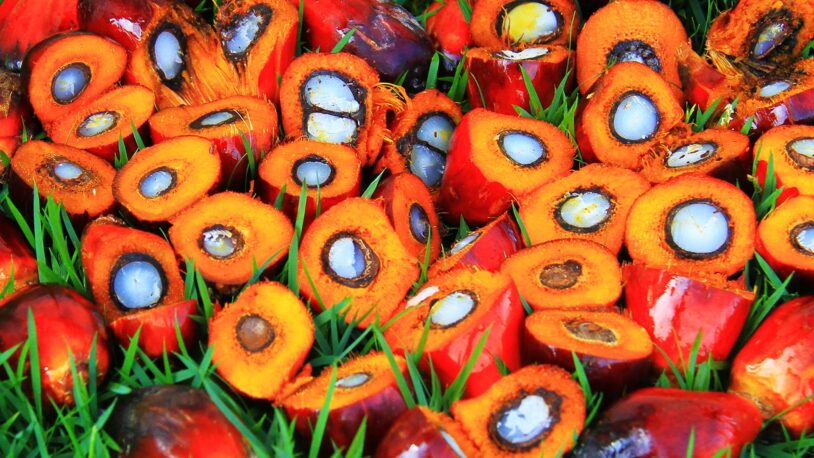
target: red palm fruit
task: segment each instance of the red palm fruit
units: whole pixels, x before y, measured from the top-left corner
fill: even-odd
[[[373,450],[395,420],[407,409],[396,381],[395,372],[387,356],[383,353],[372,352],[365,355],[349,359],[336,369],[335,379],[328,413],[324,439],[331,442],[341,449],[350,445],[361,423],[366,418],[365,448]],[[290,418],[294,419],[297,432],[311,439],[313,427],[324,405],[332,375],[332,369],[326,369],[317,377],[304,376],[303,380],[293,382],[295,389],[286,397],[280,403]],[[407,376],[406,363],[403,358],[396,356],[393,364],[397,366],[402,378]]]
[[[549,106],[558,86],[571,65],[573,52],[564,46],[549,45],[526,48],[520,51],[496,47],[470,49],[466,55],[466,68],[470,71],[467,86],[469,99],[474,107],[482,107],[504,114],[517,115],[515,105],[529,112],[530,98],[522,70],[525,71],[543,106]],[[570,72],[564,89],[569,92],[573,89],[573,72]]]
[[[436,1],[427,7],[425,14],[431,14],[426,20],[426,29],[436,49],[445,56],[444,65],[451,70],[461,58],[465,49],[472,47],[473,42],[469,25],[462,12],[459,1]]]
[[[418,406],[403,413],[392,425],[384,436],[376,449],[375,458],[389,458],[407,456],[418,458],[459,458],[463,456],[477,456],[477,451],[458,423],[444,413],[433,411],[426,407]]]
[[[491,112],[483,109],[475,109],[465,115],[454,132],[450,142],[446,168],[442,179],[439,211],[448,222],[457,223],[462,216],[468,223],[485,224],[507,210],[512,200],[523,197],[543,185],[567,174],[573,164],[574,148],[569,139],[557,128],[546,122]]]
[[[37,117],[46,127],[94,101],[117,85],[124,73],[127,62],[127,55],[125,49],[112,40],[98,35],[82,32],[72,32],[55,35],[34,46],[26,56],[23,67],[24,83],[27,96]]]
[[[600,456],[613,456],[623,449],[626,457],[675,457],[688,455],[689,442],[693,444],[692,456],[707,458],[721,455],[721,450],[728,450],[732,456],[738,456],[742,448],[755,439],[761,428],[760,412],[752,403],[726,393],[710,392],[700,392],[661,388],[647,388],[635,392],[611,406],[594,426],[588,428],[583,435],[579,445],[572,454],[577,458],[592,458]]]
[[[487,225],[479,229],[472,231],[456,242],[448,252],[431,265],[429,272],[430,277],[465,266],[474,270],[498,271],[505,260],[523,247],[523,243],[520,232],[512,218],[507,214],[503,214]]]
[[[229,0],[222,3],[218,9],[215,26],[221,42],[221,49],[227,60],[233,64],[238,76],[238,92],[243,95],[262,97],[274,103],[279,102],[279,79],[293,59],[295,54],[299,20],[297,8],[292,6],[287,0]]]
[[[733,282],[728,282],[720,276],[690,277],[638,263],[623,266],[623,276],[625,283],[625,299],[629,316],[646,329],[652,340],[677,367],[687,367],[692,349],[696,341],[700,337],[696,360],[701,363],[711,357],[719,362],[726,359],[742,330],[755,295]],[[662,352],[654,351],[653,358],[655,367],[669,371],[669,365]]]
[[[385,330],[385,337],[397,353],[415,352],[423,336],[427,335],[423,350],[422,365],[428,369],[430,362],[443,386],[450,386],[466,365],[480,341],[484,339],[483,351],[475,361],[465,387],[465,396],[478,396],[502,377],[498,367],[498,358],[511,372],[520,368],[520,336],[524,315],[523,307],[516,288],[509,277],[500,273],[459,268],[450,272],[434,276],[408,301],[402,303],[397,319]]]
[[[179,346],[176,333],[176,323],[185,344],[191,344],[195,331],[195,324],[191,317],[196,311],[196,301],[184,299],[184,286],[172,248],[162,237],[125,226],[121,222],[109,217],[102,217],[92,222],[86,229],[82,238],[82,261],[97,309],[104,315],[119,342],[126,346],[139,327],[142,327],[139,344],[150,357],[161,356],[165,348],[168,353],[178,350]]]
[[[759,223],[756,236],[756,249],[767,261],[776,272],[784,278],[792,274],[798,279],[805,281],[814,280],[814,227],[814,196],[795,196],[785,201]]]
[[[0,5],[0,60],[6,62],[6,66],[12,70],[19,71],[22,65],[22,60],[26,53],[33,45],[58,32],[73,30],[79,28],[77,13],[77,0],[5,0]]]
[[[814,402],[811,398],[814,393],[814,354],[809,350],[814,343],[814,296],[804,296],[789,301],[777,307],[760,326],[737,355],[732,363],[730,391],[754,402],[761,408],[764,419],[786,412],[778,420],[795,435],[801,435],[805,431],[811,431],[814,424]]]
[[[149,23],[153,16],[153,0],[78,0],[78,14],[82,29],[108,37],[116,41],[126,48],[128,52],[133,52],[143,39]]]
[[[777,189],[784,188],[776,203],[781,203],[791,197],[798,195],[814,195],[814,130],[813,126],[781,126],[772,129],[763,134],[755,143],[753,150],[753,156],[757,164],[757,177],[760,185],[765,187],[770,159]]]
[[[100,383],[106,375],[110,361],[107,332],[102,319],[90,302],[76,291],[58,285],[32,285],[7,297],[0,302],[0,351],[5,351],[16,345],[22,345],[28,337],[28,315],[32,315],[36,330],[37,346],[43,397],[51,399],[59,405],[74,404],[74,380],[72,374],[71,357],[77,373],[87,384],[90,371],[89,364],[95,341],[96,383]],[[19,353],[15,352],[8,364],[16,367]]]
[[[16,225],[5,217],[0,217],[0,291],[13,277],[15,288],[19,290],[22,286],[38,282],[38,269],[36,259],[28,243]]]
[[[422,69],[426,66],[432,56],[432,47],[428,36],[416,19],[404,8],[394,3],[371,0],[303,0],[304,20],[311,49],[329,52],[351,29],[356,28],[353,34],[342,50],[361,57],[373,66],[384,79],[393,81],[406,71]],[[423,69],[417,72],[423,81]],[[291,0],[294,5],[298,5],[299,0]]]
[[[120,457],[125,458],[168,458],[213,457],[247,458],[252,456],[248,442],[211,400],[204,391],[178,385],[159,385],[139,389],[120,400],[117,404],[108,427],[110,432],[122,449]]]

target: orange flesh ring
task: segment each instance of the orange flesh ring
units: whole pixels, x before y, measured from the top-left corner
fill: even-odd
[[[621,248],[625,230],[625,222],[633,202],[650,187],[649,183],[638,174],[629,170],[602,164],[590,164],[564,178],[544,186],[520,201],[520,215],[525,225],[532,243],[537,244],[552,240],[574,238],[592,240],[605,246],[613,253],[617,253]]]
[[[814,138],[814,126],[781,126],[769,130],[756,141],[753,147],[753,155],[757,161],[768,163],[771,159],[774,172],[780,185],[788,189],[793,188],[803,195],[814,195],[814,160],[803,154],[797,153],[803,149],[794,149],[794,142],[808,138]]]
[[[441,238],[439,230],[439,220],[429,190],[419,178],[409,173],[403,173],[387,179],[380,184],[376,194],[384,198],[384,207],[387,214],[405,248],[421,262],[425,262],[425,258],[431,263],[439,256],[441,249]],[[429,257],[427,258],[427,246],[429,242]]]
[[[814,233],[814,196],[795,196],[786,201],[766,217],[759,225],[757,230],[758,250],[769,260],[778,264],[773,266],[785,277],[793,272],[808,278],[814,277],[814,248],[811,244],[811,237]]]

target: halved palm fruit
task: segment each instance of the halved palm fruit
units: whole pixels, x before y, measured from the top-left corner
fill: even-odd
[[[814,280],[814,196],[795,196],[784,202],[760,222],[757,230],[756,245],[757,250],[769,263],[776,272],[784,278],[794,273],[794,277],[808,281]]]
[[[579,30],[580,20],[577,4],[572,0],[479,0],[474,6],[471,15],[471,31],[476,46],[517,49],[544,44],[569,46],[575,41]]]
[[[236,300],[218,313],[210,323],[209,342],[213,348],[212,361],[220,375],[235,389],[253,398],[273,400],[278,400],[278,395],[301,368],[314,340],[314,327],[311,316],[302,302],[284,285],[271,282],[254,283],[239,294]]]
[[[142,150],[132,158],[117,172],[112,184],[115,200],[127,213],[143,223],[150,225],[166,223],[175,215],[202,199],[217,188],[221,175],[221,166],[220,157],[212,142],[204,138],[189,136],[180,136],[162,142]]]
[[[639,169],[641,159],[667,133],[684,120],[684,112],[669,83],[642,63],[624,62],[613,66],[598,83],[595,91],[585,106],[577,122],[577,138],[583,157],[589,161],[597,161],[631,169]],[[632,1],[623,1],[609,5],[635,3]],[[659,3],[647,1],[643,3]]]
[[[440,253],[441,247],[441,240],[438,217],[429,190],[417,176],[409,173],[404,173],[389,177],[380,183],[373,198],[381,198],[385,210],[396,232],[406,249],[421,262],[428,264],[436,259]]]
[[[181,258],[193,260],[196,267],[204,278],[220,287],[243,285],[253,276],[256,270],[265,271],[278,265],[285,259],[294,233],[292,224],[282,212],[247,195],[233,192],[222,192],[201,200],[172,218],[169,235],[176,252]]]
[[[559,367],[547,365],[529,365],[499,380],[479,397],[457,401],[451,406],[452,414],[484,456],[504,457],[517,456],[527,457],[554,456],[568,452],[573,446],[583,427],[585,416],[585,400],[581,389],[568,373]]]
[[[418,449],[418,457],[459,458],[469,456],[477,456],[477,451],[471,441],[463,431],[460,425],[445,413],[437,412],[422,406],[417,406],[401,414],[383,437],[376,449],[375,458],[387,458],[403,456],[410,456]]]
[[[501,266],[501,270],[512,278],[520,294],[534,310],[564,309],[587,309],[612,307],[622,294],[622,274],[616,255],[600,244],[591,240],[568,238],[548,241],[520,251],[510,256]]]
[[[661,183],[673,177],[688,173],[700,173],[733,182],[737,180],[744,182],[751,165],[750,142],[746,135],[726,128],[712,128],[693,134],[689,126],[673,129],[661,143],[657,144],[651,153],[643,157],[641,174],[652,183]]]
[[[340,311],[346,321],[355,323],[360,327],[366,327],[378,319],[380,323],[386,322],[394,313],[399,303],[411,287],[419,272],[416,258],[409,253],[400,240],[381,205],[368,199],[360,198],[349,198],[333,206],[314,221],[305,233],[302,239],[297,277],[304,297],[318,310],[341,305],[346,307]]]
[[[667,88],[676,95],[681,93],[681,81],[679,76],[676,52],[681,44],[687,42],[688,38],[682,22],[671,8],[663,3],[646,0],[627,0],[612,2],[600,9],[587,20],[577,40],[576,56],[577,78],[580,90],[584,94],[590,93],[596,81],[605,73],[608,68],[624,62],[637,62],[648,66],[653,72],[657,73],[668,83]]]
[[[38,267],[36,259],[31,247],[16,223],[4,217],[0,217],[0,288],[4,288],[8,283],[12,283],[15,290],[21,290],[25,285],[37,283],[39,279]]]
[[[74,223],[81,225],[89,220],[112,211],[114,204],[112,186],[116,171],[109,163],[90,153],[69,146],[35,140],[31,140],[22,145],[11,161],[11,170],[10,187],[18,202],[31,202],[35,186],[41,199],[51,196],[57,202],[62,204]]]
[[[407,409],[398,386],[393,365],[397,367],[402,377],[407,377],[406,361],[396,355],[392,364],[384,353],[372,352],[363,356],[359,356],[346,361],[335,370],[325,369],[318,377],[304,381],[288,396],[280,401],[288,416],[294,420],[297,431],[307,438],[311,438],[313,428],[324,405],[332,378],[334,384],[323,439],[331,442],[342,450],[350,445],[362,422],[366,419],[365,449],[373,450],[395,420]]]
[[[122,79],[127,63],[127,55],[125,49],[112,40],[93,34],[81,32],[59,34],[51,37],[35,46],[26,56],[24,63],[25,86],[29,100],[38,119],[45,125],[52,123],[70,115],[80,107],[92,102],[111,89]]]
[[[0,59],[3,63],[2,67],[12,71],[19,72],[22,66],[23,58],[32,46],[59,32],[79,29],[77,13],[77,0],[5,0],[0,5]]]
[[[546,310],[534,313],[526,318],[523,330],[523,360],[528,363],[557,365],[571,372],[575,371],[574,354],[578,358],[593,389],[603,392],[608,399],[616,399],[624,393],[647,383],[651,365],[650,358],[654,348],[647,331],[633,320],[614,311]]]
[[[695,174],[686,174],[655,186],[641,196],[633,205],[627,218],[626,237],[626,247],[633,260],[653,266],[665,267],[679,273],[717,273],[725,275],[732,275],[742,270],[745,264],[753,255],[756,218],[751,199],[735,186],[727,182],[707,176]]]
[[[280,107],[282,115],[282,124],[287,137],[293,139],[302,137],[321,142],[346,145],[355,148],[362,163],[366,164],[371,156],[377,156],[384,138],[374,124],[383,123],[385,119],[378,119],[374,110],[374,88],[380,80],[376,71],[361,58],[345,53],[326,54],[306,53],[294,60],[283,75],[280,92]]]
[[[410,101],[406,109],[397,115],[390,129],[393,141],[385,143],[382,155],[376,163],[374,171],[387,170],[394,175],[407,171],[419,177],[424,184],[436,195],[446,166],[446,157],[451,136],[462,116],[461,109],[456,103],[443,93],[434,89],[427,89],[415,95]]]
[[[485,224],[507,210],[512,200],[521,198],[543,185],[566,175],[573,163],[574,147],[564,133],[551,124],[541,121],[494,113],[483,109],[474,109],[467,114],[456,129],[450,141],[447,165],[442,179],[439,206],[447,221],[457,223],[462,216],[468,223]]]
[[[108,332],[102,319],[89,300],[76,291],[59,285],[43,285],[39,284],[27,287],[10,294],[0,301],[0,351],[7,355],[5,363],[12,367],[24,369],[25,380],[19,382],[30,394],[32,374],[30,365],[19,359],[27,354],[24,350],[28,341],[33,343],[33,336],[29,336],[29,325],[35,327],[40,392],[44,405],[70,406],[76,402],[75,390],[80,388],[74,384],[102,383],[111,365],[111,358]],[[90,373],[95,373],[96,380],[90,381]]]
[[[204,18],[197,15],[183,2],[162,2],[149,3],[152,10],[149,22],[145,24],[140,40],[131,53],[126,75],[127,83],[145,86],[155,93],[156,103],[159,109],[183,105],[201,104],[238,94],[237,75],[234,68],[223,55],[218,37],[211,25],[205,22]]]
[[[712,22],[707,33],[706,48],[716,62],[734,64],[751,73],[764,74],[771,73],[801,57],[803,50],[814,37],[814,4],[806,0],[779,0],[775,1],[755,0],[742,0],[732,9],[725,11]]]
[[[475,48],[467,52],[465,61],[469,74],[467,89],[470,102],[475,107],[482,107],[502,114],[517,115],[516,106],[530,112],[530,97],[523,71],[534,88],[542,106],[549,106],[561,81],[570,70],[564,90],[571,92],[573,84],[573,52],[564,46],[549,45],[530,47],[517,51],[503,47]]]
[[[184,285],[175,256],[169,243],[161,237],[154,234],[127,227],[122,222],[111,217],[101,217],[90,223],[83,234],[81,249],[82,261],[94,301],[121,345],[128,346],[132,337],[141,329],[139,343],[142,349],[151,357],[160,357],[164,351],[171,353],[179,349],[176,326],[186,346],[191,344],[195,331],[195,322],[190,317],[197,312],[197,305],[195,300],[184,300]]]
[[[240,79],[238,83],[240,94],[262,97],[274,103],[279,101],[279,79],[294,58],[296,47],[299,21],[297,9],[288,0],[227,0],[217,9],[215,27],[219,36],[223,54],[234,66]]]
[[[605,246],[614,254],[620,251],[624,237],[626,220],[631,207],[636,199],[650,188],[650,184],[640,175],[627,169],[601,164],[590,164],[564,178],[543,186],[520,201],[520,215],[533,245],[552,240],[577,238],[595,241]]]
[[[778,198],[778,203],[796,195],[814,195],[814,126],[781,126],[769,130],[758,139],[753,147],[753,155],[757,165],[757,177],[761,185],[765,187],[770,162],[777,189],[782,187],[783,191]]]
[[[475,361],[465,387],[464,396],[479,396],[502,377],[496,360],[500,360],[510,370],[517,370],[520,366],[520,334],[524,312],[517,290],[509,277],[500,273],[459,268],[445,274],[433,276],[410,300],[403,302],[396,319],[385,331],[385,338],[397,353],[416,352],[424,337],[422,361],[424,368],[433,367],[439,381],[448,388],[464,368],[480,341],[484,342],[482,351]],[[484,337],[488,328],[488,336]]]
[[[269,152],[277,140],[278,121],[274,106],[259,98],[244,96],[234,96],[202,104],[162,109],[150,117],[149,124],[152,140],[157,143],[169,138],[185,135],[193,135],[211,139],[221,157],[222,181],[225,185],[241,182],[249,163],[248,153],[254,154],[254,161],[259,161],[264,154]],[[244,136],[248,144],[250,151],[245,147]]]
[[[154,108],[155,98],[151,91],[141,86],[128,85],[110,91],[100,97],[47,126],[46,130],[50,138],[55,142],[64,144],[88,151],[112,163],[119,152],[119,140],[123,138],[124,146],[129,153],[137,148],[134,132],[146,133],[145,125]]]
[[[282,196],[282,208],[292,221],[296,221],[302,185],[307,186],[304,222],[304,227],[308,227],[316,216],[318,203],[321,213],[349,197],[357,197],[360,193],[361,165],[355,150],[347,146],[322,143],[301,139],[279,146],[272,150],[260,164],[258,171],[259,183],[259,193],[265,202],[273,204]]]
[[[436,260],[429,269],[430,278],[439,273],[450,271],[465,266],[472,269],[496,272],[500,270],[501,265],[505,260],[523,247],[523,243],[520,231],[515,223],[508,214],[503,214],[484,227],[472,231],[458,240],[444,256]]]

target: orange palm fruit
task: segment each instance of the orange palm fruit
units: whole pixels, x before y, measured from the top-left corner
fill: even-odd
[[[116,171],[108,162],[90,153],[69,146],[32,140],[22,145],[11,161],[10,189],[19,202],[31,202],[35,185],[41,200],[51,195],[57,203],[61,203],[76,225],[81,225],[89,220],[110,212],[114,205],[112,186]]]
[[[215,27],[220,39],[221,49],[227,60],[233,64],[239,77],[239,86],[238,93],[265,98],[276,104],[279,99],[279,79],[293,59],[295,54],[299,20],[297,10],[288,0],[229,0],[222,3],[216,12]]]
[[[570,374],[555,366],[545,365],[529,365],[497,381],[483,394],[475,398],[457,401],[451,406],[452,414],[484,456],[503,457],[518,456],[527,457],[552,456],[568,452],[573,446],[583,427],[585,416],[585,400],[582,391]]]
[[[471,17],[471,31],[475,45],[483,47],[522,48],[544,44],[569,46],[577,38],[580,22],[580,15],[575,0],[547,0],[543,1],[527,0],[479,0],[474,4]]]
[[[673,177],[688,173],[700,173],[733,182],[737,180],[745,182],[747,172],[751,167],[750,141],[746,135],[729,129],[715,127],[694,134],[688,126],[673,129],[648,155],[642,157],[642,168],[640,173],[652,183],[661,183]]]
[[[24,63],[25,87],[28,98],[38,119],[46,126],[71,114],[79,108],[94,101],[118,84],[124,73],[127,63],[127,55],[125,49],[112,40],[93,34],[82,32],[74,32],[55,35],[36,45],[26,56]]]
[[[662,3],[648,0],[629,0],[612,2],[601,8],[587,20],[577,40],[576,56],[577,79],[580,90],[583,94],[589,93],[596,82],[608,68],[624,62],[638,62],[648,66],[652,71],[657,73],[668,83],[667,88],[676,95],[680,94],[681,84],[679,76],[676,52],[680,45],[688,40],[687,34],[681,21],[670,7]],[[642,81],[634,77],[633,81]]]
[[[450,138],[457,125],[461,120],[462,114],[460,106],[443,93],[434,89],[427,89],[413,96],[407,108],[397,114],[391,128],[393,141],[385,143],[382,154],[375,166],[374,171],[388,170],[393,176],[408,171],[419,177],[426,186],[432,190],[434,197],[437,193],[445,167]]]
[[[221,166],[220,157],[212,142],[204,138],[189,136],[182,136],[169,139],[140,151],[123,166],[116,174],[112,184],[112,191],[116,201],[128,215],[147,225],[160,225],[170,220],[173,216],[202,199],[217,188],[221,175]]]
[[[602,245],[592,240],[569,238],[548,241],[520,251],[510,256],[501,266],[501,270],[512,278],[520,294],[534,310],[564,309],[586,309],[612,307],[622,294],[622,277],[621,268],[615,254]]]
[[[814,278],[814,246],[811,242],[814,238],[814,196],[795,196],[787,200],[778,207],[759,223],[756,238],[756,249],[769,263],[778,274],[785,278],[793,273],[796,278],[808,281]]]
[[[520,231],[514,222],[508,214],[503,214],[484,227],[471,231],[456,242],[451,249],[433,263],[429,270],[429,276],[432,277],[439,273],[446,272],[465,266],[471,269],[490,271],[494,272],[499,271],[504,260],[512,255],[522,248],[523,244]]]
[[[308,227],[317,215],[317,202],[322,213],[338,203],[350,197],[357,197],[360,193],[361,165],[355,151],[348,146],[322,143],[300,139],[279,146],[272,150],[260,164],[258,169],[259,183],[259,192],[265,202],[272,204],[282,195],[282,208],[292,221],[296,220],[300,195],[301,185],[307,186],[304,222],[304,227]]]
[[[280,264],[286,257],[294,231],[290,220],[280,211],[247,195],[231,192],[224,192],[204,198],[172,218],[169,236],[177,254],[183,259],[191,259],[204,278],[222,288],[241,286],[255,274],[255,270],[264,271]]]
[[[135,333],[141,328],[139,343],[142,349],[151,357],[161,356],[164,351],[171,353],[179,349],[176,326],[186,346],[191,344],[195,331],[195,324],[191,317],[197,310],[196,300],[184,300],[184,284],[172,248],[165,239],[157,235],[128,227],[112,217],[102,217],[91,222],[83,232],[81,250],[82,262],[96,307],[102,313],[120,344],[126,347]]]
[[[585,106],[577,122],[577,138],[583,157],[589,161],[597,161],[631,169],[638,169],[642,158],[663,136],[684,119],[684,112],[669,83],[643,64],[635,62],[615,64],[599,81],[593,94]],[[624,1],[617,4],[635,3],[630,1]],[[659,3],[648,1],[644,3]]]
[[[439,256],[441,249],[441,240],[438,217],[436,213],[430,192],[419,177],[409,173],[403,173],[398,175],[389,177],[381,182],[377,188],[374,198],[381,198],[386,212],[396,232],[405,248],[421,262],[432,262]]]
[[[433,368],[441,384],[448,387],[454,382],[470,359],[476,347],[483,340],[483,349],[475,361],[464,389],[464,396],[479,396],[502,377],[497,362],[498,358],[509,370],[517,370],[520,366],[520,334],[524,313],[522,305],[516,289],[509,277],[500,273],[459,268],[445,274],[433,276],[413,297],[403,303],[394,321],[385,331],[385,338],[397,353],[415,352],[426,335],[421,362],[424,368]]]
[[[697,174],[686,174],[655,186],[641,196],[633,205],[627,217],[625,240],[628,251],[634,261],[653,266],[664,267],[678,273],[721,274],[729,276],[742,270],[746,262],[753,255],[756,218],[751,199],[735,186],[719,179]]]
[[[149,2],[149,19],[141,31],[140,39],[131,52],[125,78],[128,83],[145,86],[155,93],[156,103],[159,109],[183,105],[201,104],[238,94],[238,88],[235,84],[238,79],[234,68],[223,55],[218,37],[211,25],[181,2],[161,2]]]
[[[46,127],[49,137],[55,142],[64,144],[88,151],[110,162],[114,161],[115,155],[119,153],[119,139],[122,138],[127,151],[132,153],[136,148],[135,133],[146,134],[146,123],[153,111],[155,98],[150,90],[142,86],[128,85],[111,90],[90,103],[84,105]]]
[[[334,385],[328,413],[324,439],[331,442],[340,449],[346,448],[350,445],[362,422],[366,418],[365,448],[373,450],[394,421],[407,409],[396,381],[395,371],[385,353],[372,352],[363,356],[359,356],[346,361],[336,369]],[[288,396],[280,401],[288,416],[294,420],[297,432],[310,439],[312,435],[312,430],[325,403],[333,373],[331,369],[325,369],[319,376],[309,380],[305,380]],[[407,376],[406,362],[403,358],[396,356],[393,363],[403,378]]]
[[[314,327],[311,316],[301,301],[284,285],[271,282],[254,283],[242,291],[236,300],[218,313],[210,323],[209,342],[213,349],[212,361],[216,366],[218,373],[238,391],[254,398],[275,400],[285,385],[291,381],[302,366],[314,340]]]
[[[494,113],[483,109],[474,109],[467,114],[456,129],[450,141],[447,163],[442,180],[439,204],[439,212],[450,222],[458,222],[461,217],[474,224],[484,224],[507,210],[512,200],[522,198],[536,189],[567,174],[573,164],[574,148],[564,133],[552,125],[542,121]]]
[[[568,176],[544,186],[522,199],[520,203],[520,217],[523,221],[532,244],[537,244],[551,240],[576,238],[592,240],[605,246],[613,253],[618,253],[621,248],[625,231],[625,222],[631,207],[636,199],[650,188],[649,182],[637,173],[618,167],[601,164],[591,164],[572,173]]]
[[[753,147],[753,156],[757,164],[757,177],[761,185],[765,187],[770,160],[777,188],[784,188],[778,199],[778,203],[796,195],[814,195],[814,147],[814,127],[808,126],[781,126],[772,129],[763,134],[755,143]]]
[[[419,270],[416,258],[405,248],[395,231],[381,205],[368,199],[360,198],[349,198],[333,206],[314,221],[302,237],[297,277],[304,297],[319,310],[335,306],[349,297],[351,302],[343,311],[345,320],[349,322],[357,320],[360,327],[367,327],[377,319],[383,324],[389,319],[418,276]]]
[[[282,115],[282,124],[287,137],[293,139],[302,137],[321,142],[347,145],[356,149],[362,163],[366,164],[377,159],[383,140],[380,129],[386,120],[374,108],[374,88],[379,82],[379,77],[375,70],[362,59],[347,53],[324,54],[316,53],[306,53],[294,60],[283,75],[280,91],[280,108]]]
[[[592,388],[602,392],[611,400],[619,397],[626,391],[646,384],[651,367],[650,357],[655,348],[646,330],[633,320],[614,311],[546,310],[533,313],[525,319],[522,342],[523,360],[528,363],[549,364],[557,365],[571,372],[576,369],[572,354],[578,357]]]
[[[242,96],[234,96],[192,106],[183,106],[163,109],[150,117],[149,126],[152,139],[156,143],[182,135],[193,135],[207,138],[214,143],[220,156],[222,173],[221,182],[226,185],[242,182],[250,160],[247,156],[251,153],[256,161],[269,152],[277,140],[277,115],[274,106],[261,98]],[[248,150],[244,141],[244,137],[248,145]]]

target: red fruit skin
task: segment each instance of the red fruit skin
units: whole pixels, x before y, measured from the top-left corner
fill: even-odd
[[[429,419],[421,409],[413,408],[403,413],[392,425],[377,447],[374,458],[392,458],[406,456],[417,458],[459,458],[459,456],[450,446],[441,434],[441,429]]]
[[[25,285],[38,282],[38,270],[35,256],[26,240],[15,224],[4,217],[0,217],[0,291],[11,278],[13,271],[15,289],[19,289]]]
[[[311,49],[319,49],[323,52],[328,52],[355,26],[356,30],[343,49],[368,61],[386,80],[396,80],[402,72],[426,66],[434,53],[428,35],[417,21],[407,10],[393,3],[373,0],[303,0],[305,24],[309,30],[308,36]],[[295,7],[299,7],[299,0],[291,0]]]
[[[609,350],[609,357],[603,357],[575,352],[581,363],[592,388],[603,393],[605,401],[611,401],[619,398],[625,392],[645,385],[648,381],[651,369],[651,358],[647,357],[636,360],[632,359],[628,360],[615,359],[611,357],[613,350]],[[575,368],[571,351],[538,341],[524,325],[521,342],[523,365],[534,364],[551,364],[556,365],[570,372],[574,372]]]
[[[569,59],[558,61],[546,61],[498,59],[481,59],[467,54],[466,66],[470,73],[467,85],[468,97],[473,107],[482,107],[495,112],[517,116],[515,105],[529,111],[530,98],[520,68],[524,68],[544,107],[550,105],[557,86],[567,71]],[[570,72],[565,90],[569,92],[574,88],[574,72]]]
[[[701,57],[690,50],[681,50],[687,54],[680,62],[680,71],[682,83],[684,90],[684,96],[689,103],[698,105],[702,110],[706,110],[716,99],[721,98],[718,109],[722,108],[728,100],[724,100],[727,94],[727,77],[709,64]]]
[[[730,391],[743,396],[758,403],[767,418],[798,404],[814,395],[814,354],[811,350],[814,346],[814,296],[804,296],[789,301],[776,308],[762,324],[737,355],[732,364]],[[780,420],[793,434],[800,435],[804,430],[811,431],[814,426],[814,401],[810,400],[787,412]]]
[[[152,18],[153,14],[150,0],[79,0],[79,20],[83,29],[113,39],[123,46],[128,52],[132,52],[141,41],[143,32]]]
[[[571,454],[578,458],[618,456],[633,457],[686,457],[690,435],[694,435],[694,446],[692,456],[698,458],[712,457],[724,449],[731,448],[731,456],[738,456],[742,447],[754,440],[760,430],[762,423],[759,409],[752,403],[736,396],[718,392],[700,392],[661,388],[647,388],[635,392],[614,404],[605,412],[599,422],[584,432],[579,447]],[[625,452],[621,455],[616,455],[620,450]]]
[[[782,187],[783,190],[778,197],[776,205],[779,205],[790,198],[800,195],[799,190],[795,187],[783,183],[781,177],[775,174],[776,186],[777,190]],[[757,179],[761,186],[765,186],[768,169],[768,162],[763,160],[758,160],[756,170]]]
[[[179,385],[160,385],[140,389],[119,401],[111,418],[110,431],[122,448],[121,458],[176,458],[199,457],[228,457],[239,458],[252,456],[244,438],[203,391]]]
[[[333,409],[329,412],[325,433],[323,446],[330,447],[330,442],[341,448],[346,448],[350,445],[364,418],[367,417],[366,425],[365,450],[374,450],[381,439],[393,423],[407,408],[394,378],[391,384],[376,392],[372,393],[357,402],[339,408]],[[316,424],[320,409],[299,409],[286,405],[285,410],[290,419],[296,417],[295,426],[298,432],[304,436],[310,438],[313,426]],[[407,373],[402,374],[407,377]]]
[[[7,350],[15,345],[24,343],[28,335],[28,314],[30,309],[36,327],[40,372],[44,399],[51,399],[60,405],[74,404],[70,355],[72,355],[77,372],[87,381],[89,372],[90,356],[94,338],[96,338],[96,382],[101,383],[108,371],[110,360],[107,332],[102,319],[88,300],[75,291],[58,285],[32,285],[5,298],[0,304],[0,352]],[[16,367],[20,352],[15,352],[10,361],[11,366]]]
[[[457,1],[436,1],[427,8],[425,15],[435,11],[426,21],[426,29],[437,50],[444,54],[448,61],[443,63],[449,68],[453,68],[461,58],[465,49],[472,47],[473,41],[468,24],[465,19]]]
[[[520,354],[520,341],[521,329],[525,315],[518,291],[512,282],[507,288],[500,293],[493,304],[479,304],[490,308],[489,312],[481,316],[479,320],[470,324],[468,328],[452,339],[445,345],[434,350],[425,352],[424,359],[425,365],[431,360],[441,382],[446,386],[451,385],[469,359],[486,330],[490,330],[482,351],[475,363],[465,388],[464,397],[474,397],[483,393],[502,377],[496,362],[497,357],[513,372],[521,367]]]
[[[706,361],[710,355],[716,360],[725,360],[735,343],[742,329],[754,298],[750,292],[738,292],[716,287],[697,280],[656,268],[648,267],[641,264],[628,264],[623,267],[623,278],[625,282],[625,296],[628,314],[647,330],[654,344],[661,348],[676,366],[686,365],[695,341],[700,331],[701,339],[697,357],[698,362]],[[657,349],[653,354],[653,362],[657,368],[669,370],[669,363]]]
[[[814,87],[802,92],[792,95],[781,101],[769,106],[758,109],[753,115],[753,124],[750,133],[761,133],[778,126],[785,125],[807,124],[814,121]],[[747,117],[737,117],[730,123],[730,128],[740,130],[746,122]]]
[[[464,254],[452,262],[448,262],[445,258],[441,258],[432,265],[429,271],[430,277],[444,271],[448,271],[461,266],[493,272],[497,272],[505,259],[524,247],[520,237],[520,232],[508,214],[504,214],[489,225],[479,230],[481,235],[467,247],[463,248]]]
[[[77,13],[77,0],[6,0],[0,3],[0,61],[9,60],[15,69],[18,69],[25,54],[32,46],[53,34],[64,31],[75,30],[79,28]]]
[[[195,336],[196,326],[191,316],[197,311],[197,301],[193,299],[184,301],[174,304],[156,307],[145,311],[128,314],[114,320],[109,324],[120,345],[127,347],[138,329],[141,328],[139,339],[139,346],[148,356],[153,358],[162,356],[165,348],[168,354],[179,351],[180,347],[176,334],[176,320],[184,343],[187,348],[191,345]]]

